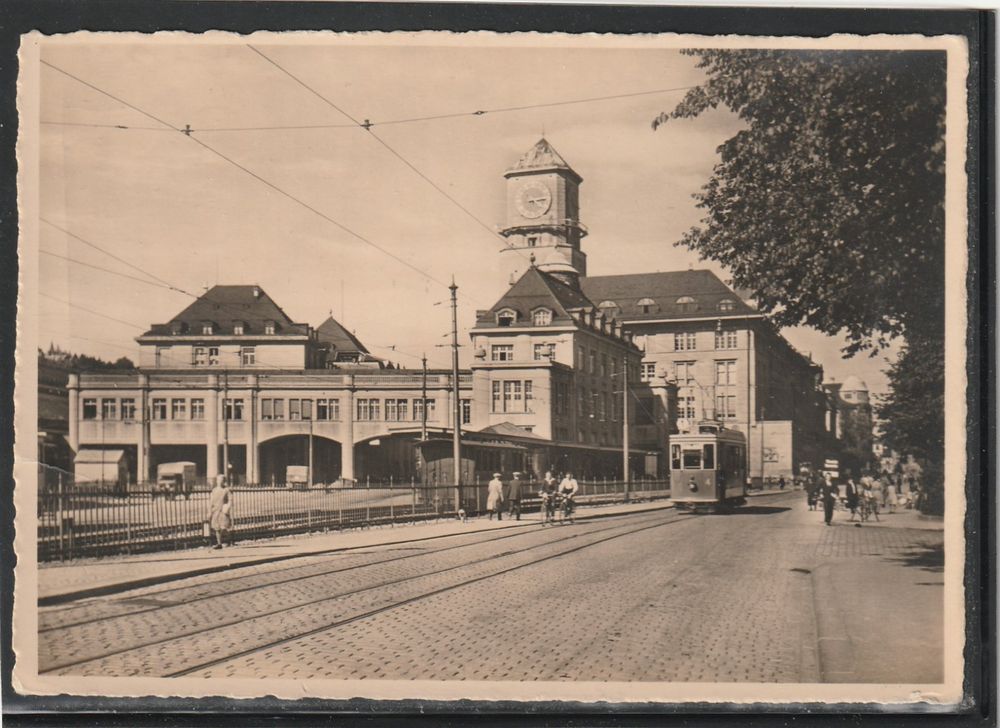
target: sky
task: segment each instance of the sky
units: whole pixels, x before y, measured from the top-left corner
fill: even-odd
[[[436,43],[432,38],[416,46],[377,36],[363,43],[329,37],[328,42],[306,46],[271,40],[254,41],[254,47],[355,119],[376,122],[372,130],[406,161],[244,43],[102,43],[91,40],[47,45],[42,60],[119,99],[111,98],[47,65],[40,67],[40,217],[118,256],[117,261],[48,224],[40,224],[40,343],[107,358],[138,355],[134,338],[154,323],[167,321],[193,300],[184,293],[91,268],[84,263],[152,281],[151,275],[194,295],[215,284],[259,284],[294,320],[318,326],[330,313],[355,332],[374,354],[411,367],[425,351],[432,366],[450,366],[448,285],[453,277],[459,288],[459,339],[465,344],[477,309],[489,309],[528,262],[518,253],[500,251],[506,189],[503,173],[543,135],[583,178],[580,217],[591,233],[584,241],[590,275],[710,268],[727,280],[727,271],[674,244],[701,217],[692,196],[710,177],[718,146],[740,129],[740,121],[725,108],[651,130],[651,121],[703,78],[693,59],[669,48],[553,47],[540,38],[526,45]],[[875,393],[884,391],[886,355],[842,360],[843,341],[806,328],[784,330],[791,344],[823,365],[828,380],[860,375]],[[661,90],[682,89],[626,98],[382,125],[386,121]],[[179,128],[193,128],[191,136],[172,131],[129,105]],[[261,127],[318,125],[336,128],[266,129]],[[408,163],[454,199],[454,203],[414,171]],[[460,351],[463,365],[472,357],[467,345]]]

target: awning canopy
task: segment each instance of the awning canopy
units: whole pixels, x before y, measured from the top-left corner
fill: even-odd
[[[124,459],[125,455],[124,450],[116,449],[105,450],[89,449],[81,449],[74,458],[75,464],[118,464]]]

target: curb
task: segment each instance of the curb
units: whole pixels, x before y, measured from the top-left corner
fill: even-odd
[[[109,595],[160,584],[247,567],[251,567],[305,557],[336,553],[361,548],[370,548],[428,541],[465,535],[463,532],[452,533],[390,541],[364,546],[343,546],[261,557],[244,561],[194,569],[187,571],[128,580],[120,582],[42,596],[37,599],[37,607],[55,606],[79,600]],[[623,513],[577,513],[576,520],[590,520],[644,513],[660,510],[667,510],[674,507],[668,498],[659,502],[651,501],[649,507],[634,510]],[[512,522],[517,525],[506,526],[503,528],[522,528],[539,524],[534,521]]]
[[[838,604],[838,594],[824,573],[830,569],[829,564],[820,564],[810,574],[813,590],[813,607],[815,618],[818,648],[817,652],[819,675],[822,682],[853,683],[856,665],[853,642],[848,631],[847,626]]]

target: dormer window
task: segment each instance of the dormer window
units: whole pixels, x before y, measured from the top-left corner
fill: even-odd
[[[201,323],[201,335],[214,335],[214,322],[206,321]]]
[[[616,318],[621,308],[616,302],[611,300],[606,300],[598,303],[598,307],[608,318]]]
[[[676,301],[678,308],[681,312],[692,312],[697,310],[697,304],[692,296],[681,296]]]
[[[275,321],[272,320],[265,322],[264,333],[267,335],[274,335],[276,331],[277,326]]]
[[[239,321],[234,323],[233,331],[234,335],[241,336],[245,334],[246,330],[246,326],[245,322]]]
[[[535,326],[549,326],[552,322],[552,311],[546,308],[539,308],[532,312],[532,324]]]
[[[649,314],[655,312],[656,308],[656,302],[650,298],[642,298],[637,303],[639,310],[644,314]]]
[[[532,236],[527,236],[527,247],[536,247],[539,242],[539,236],[535,235],[530,235]]]
[[[171,329],[171,333],[174,335],[179,335],[185,333],[186,329],[186,324],[180,321],[175,321],[170,323]]]
[[[719,311],[726,312],[730,312],[735,310],[735,301],[731,299],[723,299],[718,303],[718,307]]]
[[[501,327],[508,327],[513,326],[517,319],[517,315],[516,311],[509,309],[503,309],[497,313],[496,317],[497,325]]]

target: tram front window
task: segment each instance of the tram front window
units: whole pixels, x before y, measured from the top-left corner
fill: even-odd
[[[701,469],[702,465],[702,453],[700,449],[683,450],[683,466],[685,470],[689,469],[694,470]]]

